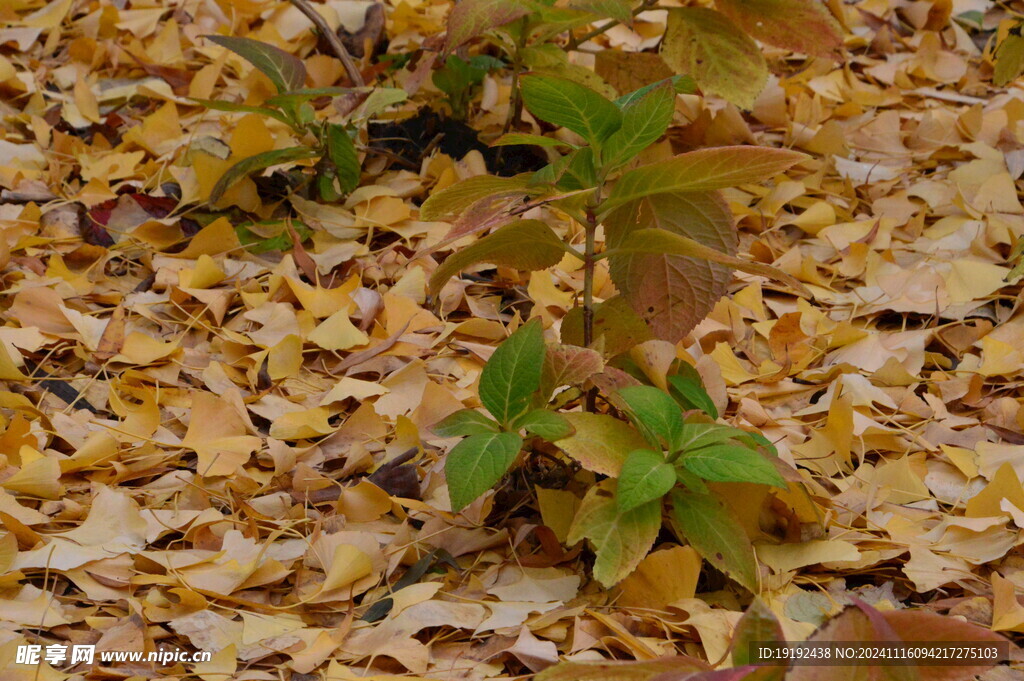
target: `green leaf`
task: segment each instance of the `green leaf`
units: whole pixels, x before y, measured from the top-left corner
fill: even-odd
[[[320,88],[301,88],[296,90],[292,90],[282,94],[276,95],[265,100],[265,104],[281,108],[292,105],[323,97],[338,97],[356,92],[354,88],[338,87],[322,87]]]
[[[983,29],[984,13],[977,10],[970,10],[957,15],[953,18],[959,23],[969,25],[972,30],[979,30]]]
[[[994,54],[995,60],[993,79],[994,84],[1001,87],[1007,85],[1018,78],[1024,71],[1024,38],[1021,33],[1024,29],[1024,24],[1018,24],[1011,28],[1008,34],[998,46]]]
[[[835,58],[843,41],[841,28],[824,4],[816,0],[716,0],[715,7],[753,38],[772,45],[808,55]]]
[[[248,157],[231,166],[218,180],[211,191],[209,199],[209,203],[216,203],[230,187],[243,178],[254,172],[273,166],[294,161],[315,157],[321,155],[318,150],[303,146],[272,150]]]
[[[527,413],[516,421],[516,428],[524,428],[532,435],[538,436],[550,442],[569,437],[575,431],[572,425],[563,415],[544,409],[536,409]]]
[[[652,547],[661,527],[661,502],[653,501],[627,511],[621,511],[615,499],[615,484],[613,480],[604,480],[589,490],[577,512],[569,531],[567,543],[573,544],[585,538],[590,540],[596,553],[593,575],[604,587],[611,587],[631,573]]]
[[[776,280],[785,283],[803,295],[810,295],[806,288],[796,279],[776,268],[753,261],[744,260],[703,245],[692,239],[657,228],[638,230],[632,234],[628,242],[605,252],[603,257],[613,257],[624,254],[647,253],[685,256],[726,265],[738,270]]]
[[[479,383],[479,394],[482,403],[501,425],[508,425],[527,409],[533,394],[539,387],[545,352],[543,333],[540,320],[535,318],[518,329],[495,350],[482,371]]]
[[[595,15],[601,19],[613,19],[629,27],[633,26],[632,2],[628,0],[570,0],[568,7],[573,9],[582,10]]]
[[[361,169],[354,144],[345,126],[337,124],[326,124],[326,140],[328,157],[337,170],[338,180],[343,193],[348,194],[358,187],[361,174]]]
[[[531,271],[544,269],[559,263],[566,251],[565,245],[546,224],[538,220],[519,220],[508,224],[447,257],[430,278],[429,289],[430,295],[436,295],[450,278],[460,271],[476,263],[485,262]]]
[[[631,201],[651,195],[679,192],[700,192],[736,186],[741,184],[764,181],[808,158],[805,154],[788,150],[749,146],[727,146],[703,149],[678,155],[670,159],[641,167],[625,173],[615,185],[607,200],[601,206],[601,215],[606,215],[619,206]]]
[[[718,411],[714,403],[698,379],[676,375],[668,378],[670,390],[675,398],[684,409],[698,409],[706,413],[714,419],[719,417]]]
[[[659,500],[673,488],[676,482],[675,470],[665,459],[663,453],[642,449],[633,451],[627,456],[619,475],[616,495],[619,511],[628,511],[655,500]]]
[[[608,98],[615,97],[616,91],[610,86],[594,71],[578,64],[571,63],[565,50],[553,43],[539,43],[521,50],[520,55],[521,62],[535,76],[541,76],[553,78],[559,81],[566,80],[593,91]]]
[[[507,133],[491,143],[491,146],[501,146],[524,145],[547,147],[560,147],[577,148],[566,142],[557,139],[539,135],[519,133]]]
[[[526,5],[515,0],[461,0],[455,4],[448,17],[447,34],[442,55],[447,55],[458,47],[490,30],[509,23],[526,15],[530,11]]]
[[[640,99],[634,101],[625,109],[621,127],[609,137],[604,146],[602,154],[602,162],[605,168],[614,169],[630,161],[664,134],[672,120],[674,112],[675,93],[669,84],[665,83],[653,89]]]
[[[443,220],[459,216],[469,209],[476,202],[496,195],[525,193],[532,173],[525,173],[511,177],[500,177],[489,175],[480,175],[467,179],[434,193],[424,201],[420,209],[420,218],[426,221]]]
[[[445,463],[445,470],[453,512],[460,511],[496,484],[513,464],[522,446],[522,439],[517,434],[504,432],[471,435],[460,442],[448,453]]]
[[[220,111],[240,113],[253,113],[273,118],[290,126],[292,125],[292,121],[280,111],[266,107],[245,105],[228,102],[221,100],[213,100],[189,97],[191,100],[209,109]]]
[[[675,467],[675,473],[677,482],[687,488],[689,491],[701,494],[708,494],[710,491],[706,484],[699,477],[682,467]]]
[[[618,98],[614,102],[619,108],[625,110],[643,98],[650,92],[656,88],[661,87],[667,80],[675,94],[693,94],[696,90],[696,83],[690,76],[680,75],[676,75],[665,79],[648,84]],[[643,55],[650,53],[631,53]]]
[[[270,251],[286,251],[296,246],[284,221],[276,220],[240,224],[235,227],[239,240],[249,252],[258,254]],[[293,220],[292,225],[294,230],[300,241],[304,241],[312,235],[313,231],[301,221]],[[277,234],[273,236],[267,236],[269,228],[276,228]]]
[[[398,88],[374,87],[367,98],[363,103],[359,115],[360,118],[369,118],[374,116],[390,106],[404,101],[408,98],[408,94],[403,90]]]
[[[433,433],[443,438],[486,434],[499,432],[498,424],[481,413],[472,409],[463,409],[453,413],[436,424],[430,429]]]
[[[573,191],[595,187],[597,183],[597,169],[595,165],[594,148],[589,146],[574,150],[565,157],[568,161],[556,185],[560,189],[564,191]]]
[[[303,88],[307,74],[302,60],[272,45],[248,38],[216,35],[206,35],[205,38],[232,51],[245,59],[270,79],[279,94]]]
[[[680,461],[687,469],[705,480],[716,482],[746,482],[769,485],[787,490],[788,485],[771,462],[758,452],[742,446],[724,444],[710,446],[686,451]]]
[[[682,431],[684,425],[680,408],[670,396],[661,390],[652,386],[640,385],[621,388],[618,392],[635,423],[647,429],[674,451],[680,446]]]
[[[731,440],[749,434],[742,430],[731,426],[714,423],[685,423],[681,431],[681,439],[680,450],[693,450],[715,444],[727,443]]]
[[[711,9],[700,7],[686,7],[669,10],[667,24],[660,52],[666,63],[677,73],[691,75],[705,92],[718,95],[744,109],[750,109],[767,81],[768,73],[767,65],[757,44],[722,14]]]
[[[575,429],[574,435],[557,441],[557,446],[586,469],[599,474],[617,477],[629,453],[649,446],[641,434],[627,424],[609,415],[583,412],[562,414]]]
[[[733,663],[736,667],[754,663],[760,658],[751,655],[751,645],[769,642],[782,643],[786,641],[780,622],[764,601],[757,596],[750,605],[735,627],[731,644]],[[778,668],[779,673],[772,681],[781,681],[786,671],[782,668]]]
[[[526,108],[541,120],[569,129],[579,134],[592,144],[598,145],[622,125],[622,113],[614,104],[595,91],[566,79],[538,76],[528,76],[521,80],[522,97]]]
[[[681,538],[690,544],[711,564],[751,591],[757,592],[757,566],[753,548],[742,525],[733,512],[714,495],[693,493],[685,490],[678,489],[671,494],[672,509],[671,518]]]

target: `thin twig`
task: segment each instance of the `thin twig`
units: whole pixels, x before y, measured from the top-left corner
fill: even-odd
[[[330,27],[322,16],[305,0],[288,0],[314,24],[320,33],[327,41],[335,54],[340,60],[349,78],[356,87],[365,87],[365,82],[359,69],[338,35]]]

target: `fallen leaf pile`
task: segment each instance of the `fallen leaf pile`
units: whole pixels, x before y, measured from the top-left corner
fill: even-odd
[[[347,681],[361,676],[473,680],[538,673],[558,660],[647,659],[683,652],[718,662],[747,600],[688,548],[665,541],[619,587],[606,591],[591,579],[592,553],[564,543],[580,495],[555,455],[536,453],[502,487],[453,515],[442,465],[455,440],[435,437],[429,427],[464,406],[478,406],[475,384],[494,347],[529,316],[541,316],[551,341],[582,290],[582,271],[569,261],[533,274],[479,265],[428,300],[427,279],[453,247],[440,244],[453,225],[419,219],[419,204],[434,191],[487,171],[479,150],[456,159],[433,148],[421,162],[402,164],[364,138],[362,185],[337,205],[303,200],[275,173],[243,179],[211,207],[204,202],[223,171],[240,158],[301,143],[287,127],[265,117],[206,110],[189,97],[258,104],[274,93],[266,77],[203,34],[247,35],[304,58],[310,88],[345,84],[344,70],[293,5],[278,0],[6,0],[0,7],[0,488],[0,668],[4,679],[165,678]],[[775,75],[747,113],[712,96],[681,95],[664,153],[709,145],[758,143],[808,152],[812,159],[770,183],[725,192],[741,228],[741,250],[805,283],[811,299],[754,277],[738,274],[731,292],[681,344],[647,341],[632,354],[654,376],[678,356],[696,365],[726,421],[763,432],[804,476],[806,493],[773,493],[772,514],[760,514],[768,487],[752,485],[733,496],[758,551],[765,597],[791,639],[800,640],[855,596],[885,611],[920,606],[1011,634],[1024,633],[1024,405],[1024,313],[1008,253],[1024,232],[1024,89],[992,86],[991,38],[1024,6],[983,0],[861,0],[827,3],[846,20],[846,64],[767,50]],[[396,0],[385,6],[388,55],[418,54],[422,62],[385,70],[362,58],[366,72],[411,96],[379,117],[395,121],[441,99],[428,74],[451,2]],[[87,665],[15,666],[15,649],[24,644],[95,644],[99,651],[204,650],[214,658],[196,666],[119,663],[95,677]],[[575,61],[610,74],[604,49],[622,60],[615,87],[637,77],[626,63],[663,33],[664,12],[650,11],[580,47]],[[510,79],[489,74],[469,121],[486,142],[499,134],[510,100]],[[321,6],[328,23],[359,29],[367,2],[329,0]],[[598,269],[597,298],[614,294],[607,271]],[[318,115],[328,119],[344,101],[317,100]],[[984,679],[1022,679],[1022,673],[1002,667]],[[542,206],[525,217],[550,217]]]

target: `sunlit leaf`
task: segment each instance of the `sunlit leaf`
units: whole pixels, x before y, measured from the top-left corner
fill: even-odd
[[[666,392],[652,386],[628,386],[619,390],[617,394],[620,397],[634,422],[651,433],[674,451],[681,446],[681,437],[684,424],[679,406]]]
[[[570,422],[561,414],[544,409],[537,409],[527,413],[517,420],[516,427],[526,429],[528,433],[541,437],[546,440],[551,441],[559,440],[573,434],[574,429]]]
[[[750,109],[767,81],[768,71],[764,58],[756,43],[720,12],[702,7],[685,7],[669,10],[667,26],[661,48],[661,54],[667,64],[678,73],[692,76],[706,93],[718,95],[744,109]]]
[[[628,162],[663,135],[671,122],[674,111],[675,92],[670,84],[666,83],[651,90],[640,98],[629,100],[624,111],[621,127],[610,136],[603,147],[602,164],[608,168],[616,168]]]
[[[786,490],[787,484],[770,461],[761,454],[748,448],[735,445],[723,444],[708,446],[694,450],[688,450],[679,460],[687,469],[705,480],[717,482],[747,482],[771,485]]]
[[[618,476],[624,462],[630,452],[648,447],[647,443],[641,434],[624,422],[606,414],[580,413],[568,413],[563,415],[576,430],[571,436],[560,440],[556,443],[565,453],[578,462],[586,469],[603,475]]]
[[[530,180],[530,174],[523,174],[512,177],[501,177],[489,175],[478,175],[431,194],[420,208],[420,217],[424,220],[443,220],[460,215],[481,199],[503,194],[524,194]]]
[[[436,424],[430,429],[433,433],[441,437],[454,437],[493,433],[498,432],[498,424],[480,412],[470,409],[463,409],[453,413]]]

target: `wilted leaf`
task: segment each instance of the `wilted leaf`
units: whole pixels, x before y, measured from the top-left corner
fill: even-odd
[[[824,4],[816,0],[717,0],[715,6],[745,32],[756,39],[780,47],[815,56],[834,57],[842,42],[842,30]]]

